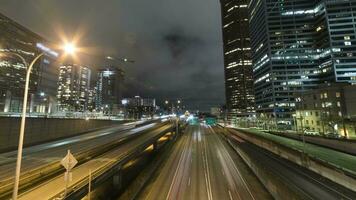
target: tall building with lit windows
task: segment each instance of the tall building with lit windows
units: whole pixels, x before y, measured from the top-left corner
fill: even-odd
[[[295,101],[294,94],[315,88],[322,83],[329,82],[343,82],[356,83],[356,43],[355,25],[356,17],[353,12],[356,11],[356,0],[350,0],[334,1],[330,0],[251,0],[249,7],[249,18],[253,66],[254,83],[257,113],[266,117],[275,119],[279,123],[285,123],[290,124],[295,108]]]
[[[55,102],[58,74],[58,68],[56,60],[58,53],[50,49],[47,40],[11,19],[0,13],[0,54],[2,54],[0,57],[0,113],[18,113],[22,111],[22,107],[27,67],[19,57],[22,56],[28,65],[32,60],[41,53],[45,51],[45,55],[40,58],[34,65],[31,73],[29,86],[28,109],[27,111],[32,113],[47,114],[54,112],[56,101]],[[15,53],[20,56],[14,56]]]
[[[96,86],[96,93],[95,102],[96,110],[101,111],[106,114],[112,115],[113,114],[117,114],[119,111],[121,106],[124,76],[124,71],[118,67],[110,66],[109,67],[105,67],[98,70]]]
[[[89,110],[90,108],[88,107],[90,90],[91,72],[90,68],[85,66],[81,66],[74,64],[61,64],[59,71],[58,88],[57,92],[58,108],[59,111],[72,112],[84,112]]]
[[[253,83],[250,38],[248,30],[248,6],[249,0],[220,0],[222,17],[222,25],[224,52],[225,85],[226,103],[229,118],[252,116],[255,114],[255,102],[253,88]]]

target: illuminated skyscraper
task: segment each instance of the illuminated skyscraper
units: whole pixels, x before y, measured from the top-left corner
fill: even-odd
[[[4,52],[0,59],[0,112],[21,112],[25,84],[26,68],[23,62],[16,56],[10,53],[16,53],[22,56],[28,64],[38,55],[42,52],[46,50],[46,55],[42,57],[35,63],[32,70],[30,79],[29,92],[28,112],[47,113],[51,113],[55,104],[56,88],[58,76],[58,67],[55,58],[58,54],[45,46],[48,42],[42,37],[0,13],[0,52]]]
[[[248,29],[249,26],[248,21],[248,6],[249,0],[220,0],[221,5],[222,19],[223,33],[224,55],[225,81],[225,85],[226,103],[228,111],[228,115],[230,119],[234,117],[253,116],[255,112],[255,104],[253,88],[252,66],[250,40]]]
[[[290,123],[295,109],[295,94],[315,88],[320,84],[326,82],[343,82],[356,83],[356,68],[355,23],[356,17],[354,13],[356,4],[355,0],[334,1],[330,0],[290,0],[286,1],[276,0],[251,0],[249,7],[249,14],[251,43],[253,55],[253,69],[257,112],[282,123]]]
[[[64,64],[60,66],[57,96],[59,111],[83,112],[88,110],[89,95],[91,75],[91,71],[88,67],[71,64]]]

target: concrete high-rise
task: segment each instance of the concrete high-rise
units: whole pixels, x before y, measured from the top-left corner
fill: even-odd
[[[98,72],[96,86],[96,95],[95,99],[96,99],[95,105],[97,111],[101,110],[106,114],[115,114],[118,112],[121,105],[123,85],[124,73],[122,69],[115,67],[106,67],[99,70]]]
[[[295,110],[295,94],[312,89],[325,82],[343,82],[356,83],[356,46],[355,23],[356,17],[353,13],[356,7],[356,0],[335,1],[327,0],[290,0],[286,1],[274,0],[251,0],[249,7],[249,17],[253,64],[254,84],[257,109],[258,113],[281,123],[291,124],[292,114]]]
[[[228,118],[252,116],[255,114],[255,102],[253,88],[252,63],[251,58],[251,53],[250,38],[248,30],[248,0],[220,0],[222,17],[222,27],[224,51],[225,88],[226,100],[226,105],[228,112]]]

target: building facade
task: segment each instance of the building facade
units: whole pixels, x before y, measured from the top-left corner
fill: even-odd
[[[297,104],[296,114],[294,116],[296,130],[299,132],[304,131],[309,131],[316,132],[322,135],[335,134],[349,138],[356,138],[356,100],[356,85],[340,84],[325,84],[314,90],[301,93],[296,96]]]
[[[234,117],[246,117],[255,115],[255,102],[253,88],[252,61],[250,38],[248,30],[248,6],[249,0],[220,0],[222,17],[222,25],[224,57],[225,85],[226,104],[228,111],[228,116],[230,119]]]
[[[9,113],[17,113],[21,112],[25,83],[26,67],[20,58],[10,53],[15,53],[23,57],[28,65],[36,56],[37,56],[45,50],[47,54],[37,61],[33,67],[30,79],[29,92],[28,112],[33,112],[47,114],[53,112],[56,102],[55,100],[58,71],[56,60],[57,53],[49,49],[46,45],[47,41],[45,39],[0,13],[0,52],[2,55],[0,58],[0,112]]]
[[[125,113],[125,117],[137,119],[142,119],[140,118],[145,117],[147,118],[151,117],[155,114],[156,108],[156,103],[155,99],[147,98],[141,98],[140,96],[136,96],[133,98],[126,98],[122,99],[122,104],[124,107]]]
[[[355,50],[355,17],[353,13],[356,1],[352,0],[341,1],[321,0],[292,0],[288,1],[270,0],[251,0],[249,7],[249,19],[252,51],[255,94],[258,115],[274,119],[279,123],[292,124],[292,115],[295,111],[295,93],[306,91],[316,88],[323,83],[342,82],[355,83],[356,57]]]
[[[105,68],[99,69],[97,77],[96,88],[96,97],[95,106],[97,111],[102,111],[106,114],[116,114],[119,112],[121,105],[122,95],[124,76],[124,71],[116,67],[107,67]]]
[[[59,71],[58,86],[57,94],[58,108],[59,111],[68,112],[84,112],[89,110],[88,106],[89,101],[91,74],[91,69],[85,66],[81,66],[74,64],[62,64]]]

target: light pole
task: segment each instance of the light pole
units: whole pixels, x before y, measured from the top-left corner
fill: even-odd
[[[295,119],[300,119],[301,124],[300,122],[302,134],[303,150],[303,154],[305,154],[305,146],[306,148],[305,141],[305,136],[303,124],[303,120],[304,118],[302,112],[304,111],[300,111],[299,116],[300,117]]]
[[[28,93],[30,78],[31,73],[33,66],[45,53],[43,52],[36,56],[29,65],[27,63],[25,59],[20,55],[16,53],[12,52],[6,52],[3,54],[10,54],[18,57],[21,59],[27,70],[26,73],[25,87],[24,91],[23,102],[21,119],[20,130],[18,148],[15,176],[13,192],[12,200],[17,200],[20,176],[21,168],[22,157],[23,145],[25,128],[26,118],[27,105],[28,97]],[[75,46],[68,44],[64,45],[64,50],[68,53],[72,54],[75,50]]]
[[[13,200],[16,200],[18,195],[18,191],[20,175],[22,157],[23,143],[24,137],[24,133],[26,117],[26,113],[28,96],[28,90],[29,86],[30,76],[33,66],[39,58],[43,56],[45,54],[43,53],[42,53],[35,57],[30,64],[31,65],[28,65],[25,59],[20,55],[16,53],[8,52],[6,53],[9,54],[14,55],[20,58],[27,69],[26,74],[25,86],[24,93],[22,111],[19,139],[18,148],[17,160],[16,165],[15,177],[13,193]]]
[[[293,116],[293,120],[295,129],[295,132],[298,133],[297,124],[296,114],[291,115]]]

